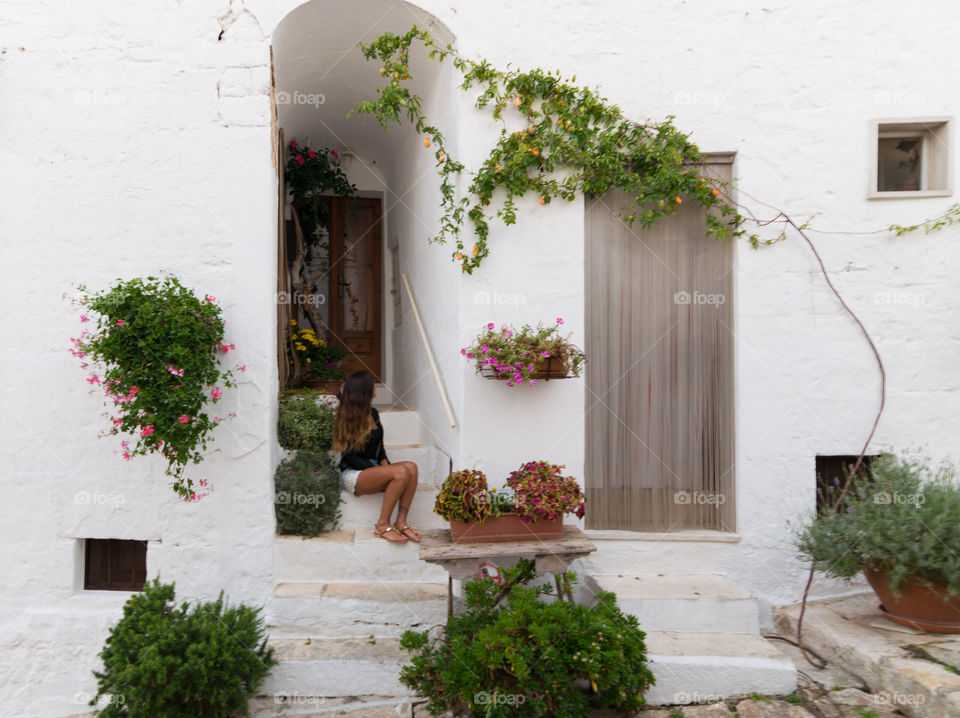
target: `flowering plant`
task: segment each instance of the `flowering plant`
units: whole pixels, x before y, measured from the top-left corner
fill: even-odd
[[[536,383],[536,374],[547,369],[548,365],[555,363],[562,367],[564,375],[580,376],[586,358],[582,351],[559,333],[559,328],[563,323],[563,319],[558,317],[555,324],[548,327],[538,324],[536,330],[526,323],[519,331],[505,325],[498,330],[492,322],[487,324],[484,331],[479,334],[472,345],[461,350],[461,354],[475,362],[477,374],[487,370],[496,377],[506,379],[507,386]]]
[[[583,517],[585,509],[585,499],[579,485],[574,477],[562,475],[563,465],[555,465],[542,461],[532,461],[522,464],[518,470],[511,473],[506,483],[514,492],[513,509],[525,522],[538,523],[539,519],[552,520],[560,518],[566,513],[573,513],[579,518]]]
[[[223,418],[206,414],[205,405],[219,401],[222,386],[234,387],[232,371],[219,368],[219,356],[235,349],[234,345],[224,343],[224,323],[215,297],[207,295],[201,300],[172,276],[162,280],[151,277],[122,281],[109,290],[90,294],[84,285],[78,286],[81,296],[74,303],[82,306],[81,324],[95,323],[93,331],[85,327],[79,337],[71,338],[71,353],[82,361],[83,369],[97,365],[86,380],[89,385],[102,387],[112,409],[110,435],[125,433],[135,436],[136,442],[120,441],[123,459],[155,452],[167,460],[166,474],[173,478],[173,490],[187,500],[199,499],[208,483],[201,479],[197,488],[184,473],[187,464],[201,462],[212,430]]]
[[[343,196],[353,196],[356,191],[355,185],[351,184],[340,166],[340,157],[338,151],[325,148],[315,150],[291,140],[289,144],[289,156],[285,170],[285,180],[292,192],[302,221],[306,224],[305,235],[309,239],[314,236],[313,232],[308,230],[320,224],[322,209],[312,198],[330,192]]]
[[[537,524],[541,519],[550,520],[561,518],[564,513],[575,513],[579,518],[584,515],[585,499],[575,478],[562,476],[563,465],[555,465],[542,461],[532,461],[524,464],[508,478],[506,488],[500,491],[487,488],[487,479],[485,473],[475,470],[462,470],[452,473],[445,479],[436,499],[434,511],[445,519],[484,524],[488,518],[506,513],[517,513],[524,522]]]
[[[322,380],[335,380],[344,378],[343,372],[339,369],[339,363],[345,355],[345,349],[329,344],[318,337],[313,329],[299,328],[296,320],[290,319],[291,338],[290,349],[302,366],[306,367],[310,375],[314,378]],[[295,360],[291,357],[290,364]]]

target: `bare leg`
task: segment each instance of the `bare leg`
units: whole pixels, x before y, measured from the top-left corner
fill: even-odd
[[[418,481],[418,466],[413,462],[401,462],[396,465],[404,467],[407,477],[407,481],[406,486],[400,498],[396,525],[401,527],[406,525],[408,513],[416,492]],[[411,528],[403,532],[405,536],[415,541],[419,541],[422,537],[420,534]]]
[[[409,472],[400,465],[390,464],[364,469],[358,477],[356,487],[356,493],[360,495],[377,493],[383,491],[384,495],[380,516],[376,526],[377,532],[385,532],[383,536],[392,542],[402,543],[407,540],[396,531],[386,532],[387,528],[391,527],[391,518],[393,510],[405,492],[409,479]]]

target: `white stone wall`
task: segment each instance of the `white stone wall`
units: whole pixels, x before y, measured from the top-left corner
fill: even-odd
[[[268,91],[271,34],[297,1],[60,3],[5,3],[0,28],[2,299],[6,312],[0,428],[5,506],[0,671],[4,676],[4,711],[19,716],[64,716],[84,709],[73,697],[94,687],[89,670],[125,595],[78,593],[75,572],[78,537],[106,536],[149,539],[149,574],[176,581],[180,598],[213,598],[222,587],[232,600],[262,603],[271,589],[272,473],[275,462],[275,177]],[[867,201],[871,118],[955,115],[960,81],[953,70],[952,35],[960,7],[932,2],[905,23],[898,3],[750,2],[527,3],[428,0],[419,6],[446,24],[467,57],[482,55],[498,65],[558,67],[595,86],[637,118],[673,114],[705,151],[737,151],[735,171],[744,204],[767,216],[766,202],[801,218],[818,211],[816,242],[837,287],[874,336],[887,370],[887,408],[873,445],[879,448],[923,446],[935,457],[957,453],[960,400],[956,229],[901,238],[861,233],[940,214],[953,198]],[[877,372],[867,346],[826,288],[808,248],[797,237],[756,253],[741,243],[736,254],[738,544],[607,542],[585,568],[599,572],[721,571],[773,604],[797,599],[805,576],[793,557],[790,525],[813,506],[813,457],[818,453],[858,453],[879,401]],[[583,472],[583,381],[557,382],[517,391],[479,378],[458,354],[485,322],[565,321],[575,340],[583,342],[583,204],[522,202],[516,227],[493,226],[490,257],[478,274],[460,276],[446,249],[424,243],[438,214],[434,178],[419,183],[388,218],[386,247],[396,237],[457,414],[458,430],[448,428],[406,305],[402,328],[392,331],[391,379],[459,466],[477,466],[500,478],[524,459],[544,457]],[[101,289],[119,277],[167,273],[220,299],[229,337],[247,370],[221,406],[239,417],[217,429],[211,455],[201,468],[215,488],[200,504],[183,505],[170,494],[159,461],[122,462],[113,439],[99,439],[101,403],[67,349],[79,318],[61,297],[77,281]],[[434,75],[430,99],[456,153],[471,165],[499,130],[453,95],[448,67]],[[389,206],[431,161],[411,133],[392,131],[386,179]],[[478,303],[478,292],[523,296],[523,303]],[[351,4],[330,2],[331,27]]]

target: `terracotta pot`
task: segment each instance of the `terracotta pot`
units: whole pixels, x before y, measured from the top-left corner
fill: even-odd
[[[886,617],[897,623],[932,633],[960,633],[960,598],[949,598],[945,589],[930,587],[922,584],[912,578],[908,578],[899,598],[895,596],[886,579],[886,570],[869,568],[864,572],[868,581],[882,603],[879,608]]]
[[[454,519],[450,520],[452,543],[482,543],[527,540],[537,540],[561,538],[563,531],[562,517],[552,520],[541,519],[537,524],[524,522],[518,514],[509,513],[491,517],[482,525],[464,522]]]

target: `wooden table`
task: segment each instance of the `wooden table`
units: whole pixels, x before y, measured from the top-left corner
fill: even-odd
[[[449,529],[431,531],[425,534],[419,548],[419,559],[443,567],[448,573],[448,618],[453,612],[453,579],[463,580],[473,578],[482,559],[515,558],[530,558],[534,560],[536,574],[549,573],[557,574],[565,572],[573,561],[596,551],[596,547],[578,527],[564,526],[561,538],[485,543],[452,543]]]

